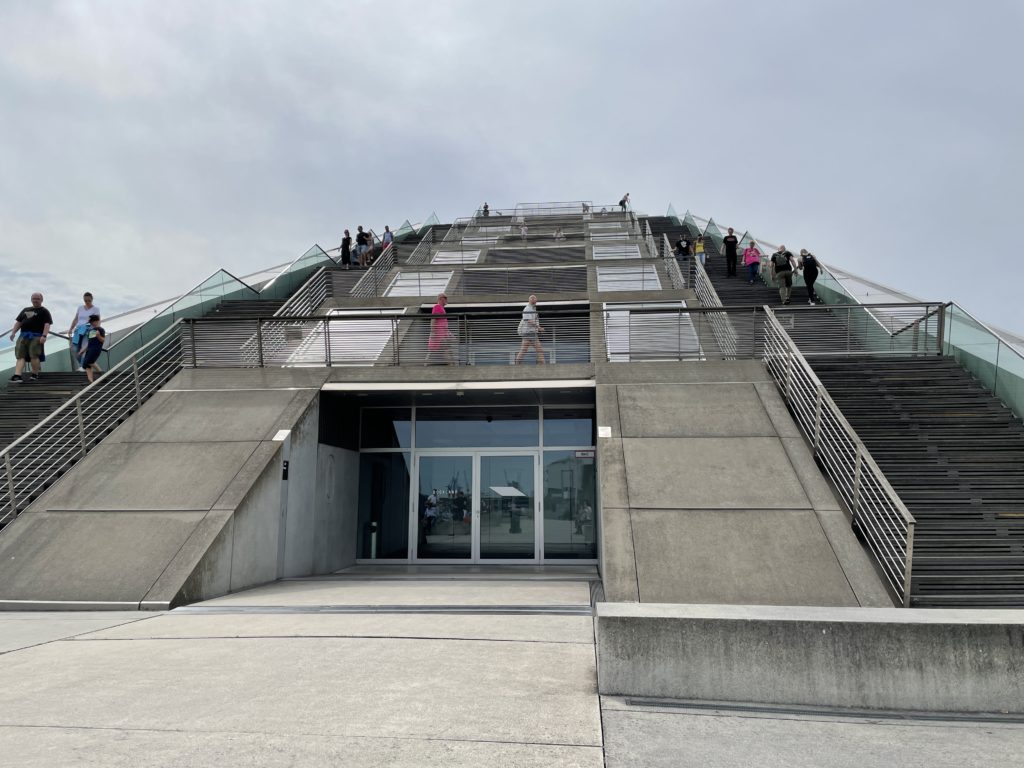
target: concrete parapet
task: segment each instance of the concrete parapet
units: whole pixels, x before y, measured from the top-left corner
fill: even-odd
[[[611,695],[859,708],[957,712],[1024,712],[1024,610],[915,610],[884,608],[847,608],[599,603],[596,607],[599,691]]]

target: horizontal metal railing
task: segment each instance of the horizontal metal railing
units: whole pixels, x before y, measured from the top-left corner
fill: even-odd
[[[676,290],[681,290],[687,288],[687,281],[685,275],[680,267],[678,262],[675,258],[667,234],[662,234],[662,253],[667,272],[669,276],[671,287]]]
[[[887,583],[905,607],[909,605],[913,559],[915,520],[886,478],[854,430],[830,396],[772,309],[765,309],[764,360],[798,425],[811,445],[815,458],[832,481],[880,568]]]
[[[893,303],[858,305],[829,305],[826,312],[820,311],[821,307],[807,306],[774,307],[774,313],[802,354],[811,357],[821,356],[878,355],[937,355],[942,354],[946,304],[937,302]]]
[[[427,364],[480,365],[513,365],[524,341],[520,310],[479,313],[447,313],[442,319],[432,314],[406,314],[400,310],[336,310],[328,315],[312,317],[279,317],[250,320],[193,319],[185,324],[182,333],[182,363],[187,367],[262,367],[372,365],[385,366],[421,366]],[[588,311],[541,313],[539,340],[547,363],[590,362],[590,323]],[[536,360],[536,350],[530,346],[525,362]]]
[[[446,313],[439,328],[437,316],[398,309],[332,310],[328,315],[243,319],[198,318],[184,322],[182,334],[182,365],[189,367],[395,366],[418,366],[426,364],[513,365],[524,341],[520,310]],[[763,307],[689,308],[670,303],[609,304],[599,309],[541,309],[539,339],[547,364],[592,362],[591,333],[595,320],[603,327],[604,347],[596,357],[608,361],[739,359],[760,359],[763,355]],[[718,341],[723,323],[731,330],[730,345],[723,347]],[[536,352],[531,346],[524,355],[527,362],[536,361]]]
[[[764,307],[690,308],[652,302],[644,304],[607,304],[604,310],[604,329],[608,360],[612,362],[705,360],[714,359],[760,359],[763,355]],[[728,334],[723,334],[722,328],[728,329]]]
[[[176,323],[109,370],[94,384],[84,389],[39,423],[0,452],[4,480],[0,492],[0,526],[5,526],[56,480],[80,460],[110,432],[170,379],[181,367],[181,332]]]
[[[389,243],[382,253],[375,259],[369,269],[350,291],[351,296],[361,298],[381,295],[389,281],[388,276],[395,265],[395,251],[393,243]]]

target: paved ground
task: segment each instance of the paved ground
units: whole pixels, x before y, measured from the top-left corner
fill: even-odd
[[[171,613],[0,614],[0,766],[430,766],[787,766],[983,765],[989,768],[1024,764],[1024,724],[837,718],[826,713],[766,712],[681,706],[644,706],[598,695],[587,581],[529,580],[420,580],[314,580],[271,585]]]

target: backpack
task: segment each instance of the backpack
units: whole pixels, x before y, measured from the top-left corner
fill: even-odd
[[[792,271],[792,266],[786,252],[777,252],[773,254],[772,258],[776,271]]]

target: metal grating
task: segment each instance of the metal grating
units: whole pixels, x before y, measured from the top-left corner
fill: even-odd
[[[288,357],[287,366],[359,365],[374,365],[393,337],[395,323],[392,318],[404,314],[405,310],[400,308],[380,309],[333,310],[326,315],[328,319],[311,328],[295,351]],[[369,313],[379,313],[379,318],[365,317]],[[355,318],[349,315],[360,315]]]
[[[466,251],[440,251],[435,254],[430,262],[433,264],[472,264],[478,262],[481,254],[481,250],[468,250]]]
[[[398,273],[383,295],[390,297],[408,297],[431,296],[445,291],[453,275],[452,271],[410,272],[405,271]]]
[[[629,305],[605,304],[604,327],[608,360],[612,362],[651,361],[703,359],[704,355],[698,336],[690,315],[678,310],[686,305],[682,302],[669,303],[644,303]],[[635,313],[630,310],[643,309],[648,310],[664,307],[665,312],[651,312]]]
[[[461,280],[456,291],[463,294],[517,294],[524,298],[531,293],[572,292],[585,292],[587,288],[587,276],[586,267],[559,267],[508,269],[501,268],[493,269],[482,268],[465,270],[461,274]]]
[[[641,258],[640,250],[638,245],[593,245],[593,257],[595,260],[614,259],[636,259]]]
[[[597,266],[598,292],[661,290],[661,283],[654,264],[641,264],[633,266]]]

